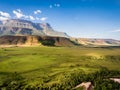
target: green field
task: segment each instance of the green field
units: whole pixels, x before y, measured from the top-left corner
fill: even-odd
[[[53,85],[57,83],[59,84],[64,81],[66,75],[68,75],[72,73],[75,74],[79,72],[80,73],[88,74],[96,72],[100,70],[101,69],[106,69],[111,70],[120,71],[120,48],[94,48],[74,47],[12,47],[10,48],[0,48],[0,84],[1,86],[4,81],[4,80],[8,78],[15,73],[18,73],[22,78],[23,76],[25,83],[26,81],[26,87],[30,85],[35,86],[44,85],[49,86]]]

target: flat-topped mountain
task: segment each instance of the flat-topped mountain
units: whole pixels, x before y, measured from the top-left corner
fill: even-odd
[[[45,36],[49,36],[64,37],[68,37],[68,36],[67,34],[63,32],[59,32],[54,30],[53,29],[50,25],[51,24],[45,23],[34,23],[30,21],[17,19],[12,19],[8,20],[0,21],[0,36],[9,35],[17,36],[32,35]]]

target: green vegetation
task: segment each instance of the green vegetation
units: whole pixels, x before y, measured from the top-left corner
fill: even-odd
[[[49,40],[45,40],[41,41],[42,45],[49,46],[54,46],[55,42],[56,41],[51,39]]]
[[[11,48],[0,48],[0,88],[5,89],[10,89],[14,90],[21,89],[21,90],[25,89],[38,90],[45,89],[50,90],[48,89],[57,90],[65,90],[63,89],[69,90],[73,88],[77,85],[83,82],[91,81],[94,86],[94,90],[115,90],[120,89],[119,84],[109,80],[109,78],[114,77],[120,77],[120,48],[96,48],[66,47],[13,47]]]

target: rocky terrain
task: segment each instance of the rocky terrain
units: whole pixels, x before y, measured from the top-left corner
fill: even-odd
[[[34,23],[30,21],[17,19],[12,19],[8,20],[0,21],[0,36],[9,35],[19,36],[30,35],[34,35],[45,36],[49,36],[64,37],[68,37],[68,36],[67,34],[63,32],[59,32],[54,30],[53,29],[50,25],[51,24],[45,23]]]
[[[1,47],[6,46],[6,47],[11,46],[38,46],[42,45],[53,46],[74,46],[74,45],[68,38],[62,37],[56,37],[42,36],[1,36],[0,39],[0,45]]]

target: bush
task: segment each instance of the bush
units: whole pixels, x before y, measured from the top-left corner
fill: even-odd
[[[55,42],[55,40],[50,40],[52,39],[48,40],[50,39],[46,40],[43,40],[41,41],[42,45],[49,46],[54,46]]]
[[[3,88],[6,90],[22,90],[24,88],[25,84],[24,78],[19,74],[15,72],[15,73],[12,74],[4,78],[4,80],[1,86],[0,85],[0,89],[4,89]]]
[[[97,72],[89,74],[86,74],[77,70],[67,73],[61,74],[59,78],[58,79],[57,78],[58,82],[50,83],[47,81],[46,83],[46,81],[41,83],[37,83],[33,85],[29,85],[25,83],[24,79],[21,75],[17,73],[12,73],[14,74],[7,76],[9,77],[5,79],[3,83],[0,87],[0,89],[3,88],[1,89],[5,88],[5,90],[70,90],[72,89],[77,85],[83,82],[91,82],[94,86],[94,90],[119,90],[120,88],[120,87],[119,83],[117,83],[113,81],[110,80],[110,78],[115,77],[120,75],[120,72],[118,71],[110,71],[104,68],[103,69]],[[79,89],[77,90],[82,90],[82,87]],[[46,80],[48,80],[47,78]]]

